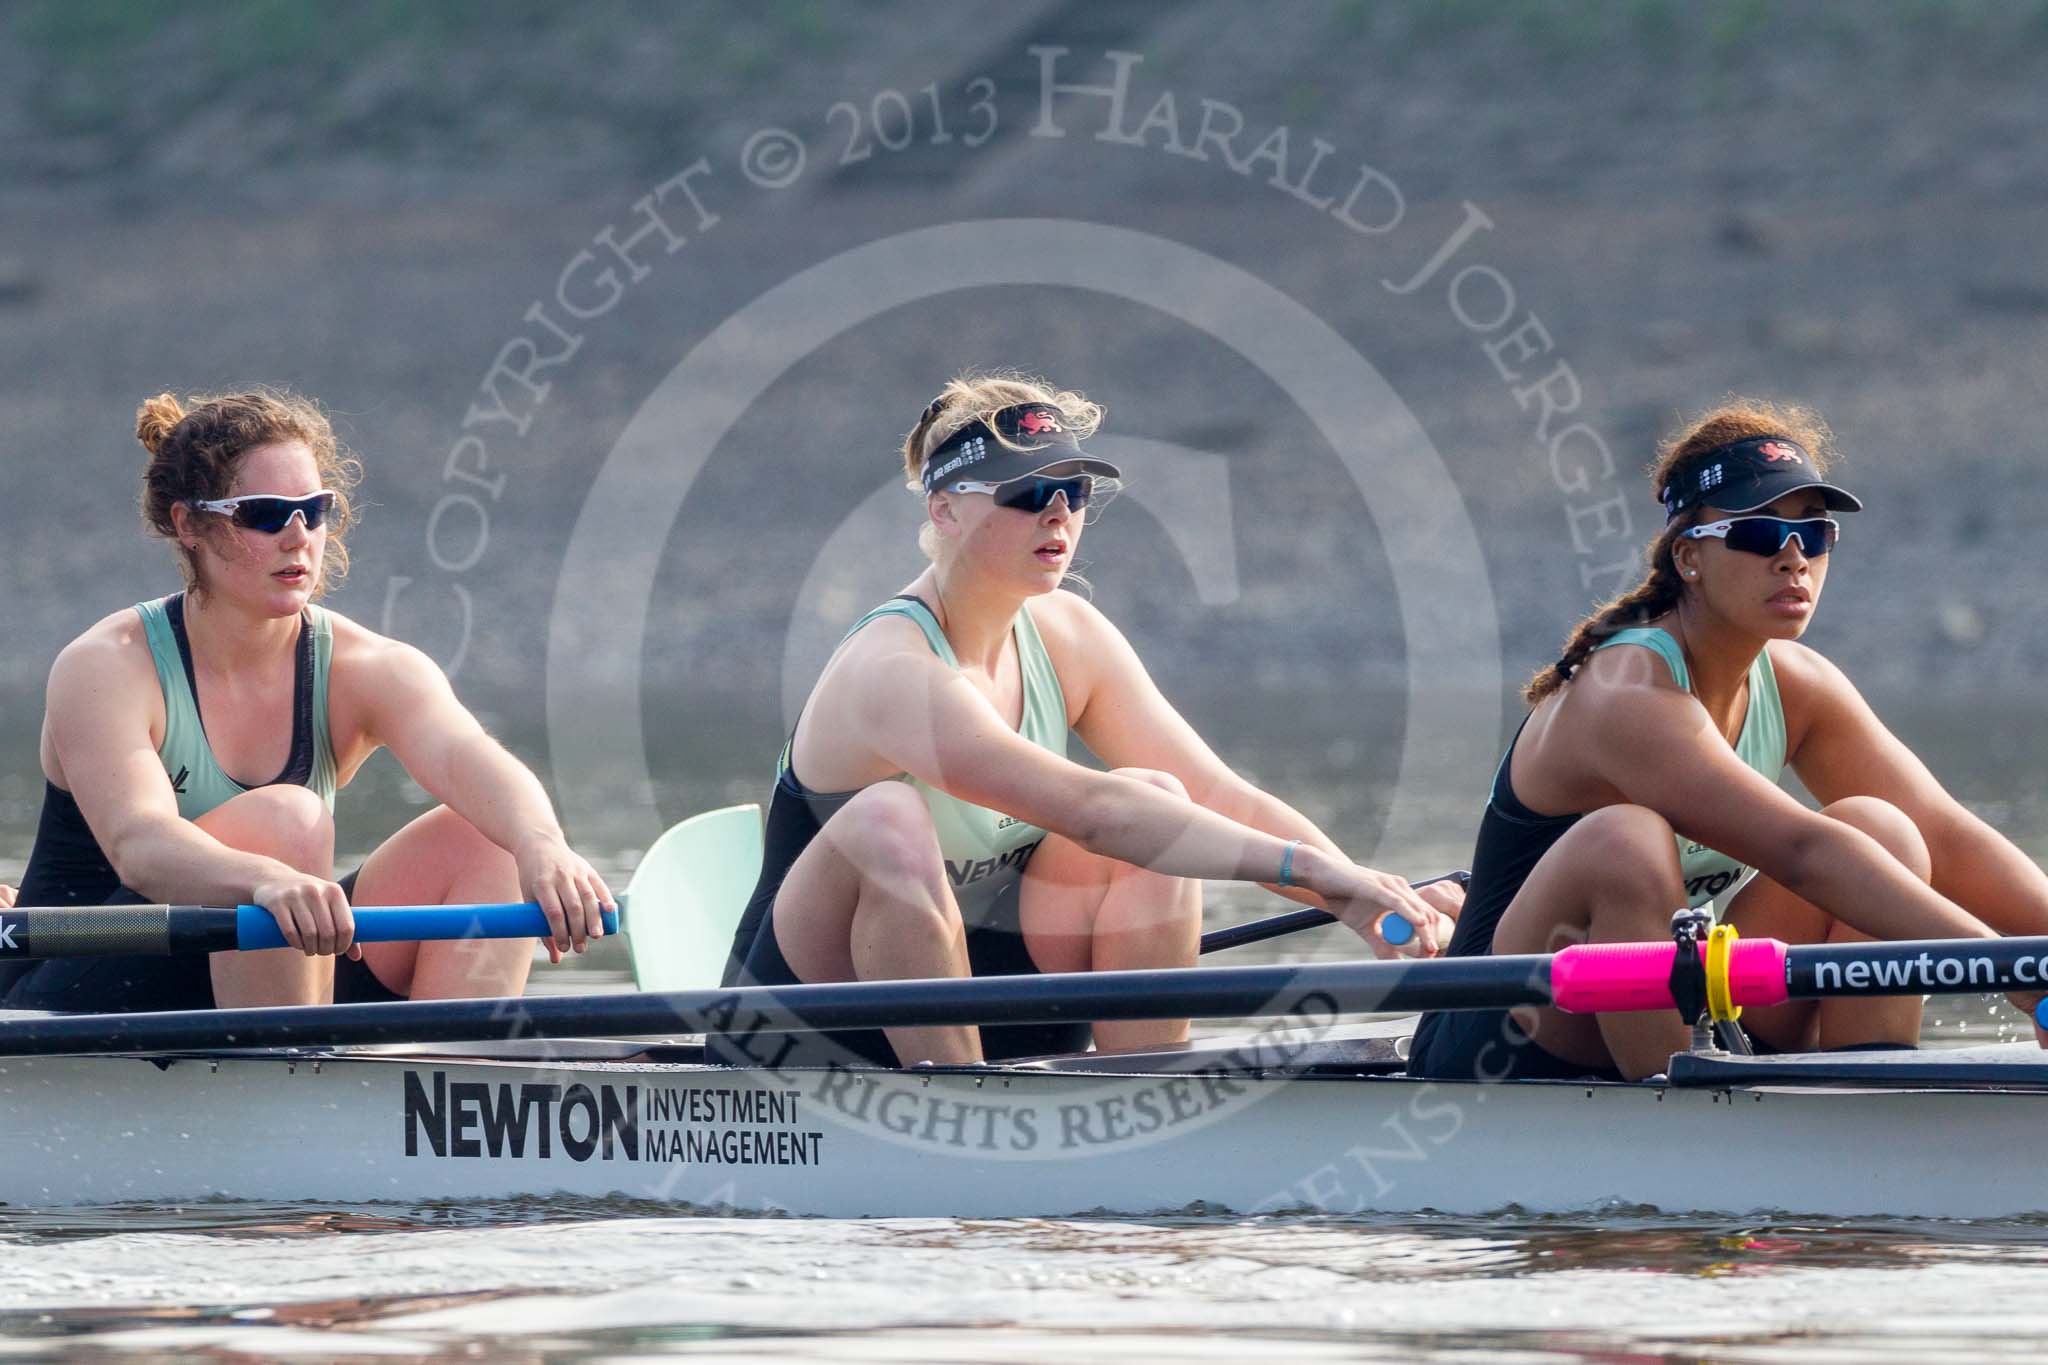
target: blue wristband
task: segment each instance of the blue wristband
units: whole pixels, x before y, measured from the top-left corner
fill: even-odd
[[[1276,885],[1283,888],[1295,886],[1292,875],[1293,862],[1295,853],[1302,841],[1298,839],[1289,842],[1283,854]]]

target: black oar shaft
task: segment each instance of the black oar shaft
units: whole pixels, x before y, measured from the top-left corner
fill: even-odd
[[[2048,990],[2048,937],[2017,937],[1970,941],[1939,940],[1796,945],[1786,950],[1788,995],[1794,998]]]
[[[237,946],[238,913],[234,908],[151,905],[0,909],[0,959],[14,960],[104,956],[151,956],[232,950]]]
[[[1230,949],[1336,923],[1336,917],[1323,909],[1304,908],[1262,919],[1212,930],[1202,935],[1200,951],[1204,954]],[[1462,886],[1470,884],[1470,872],[1462,870],[1410,883],[1416,889],[1447,881],[1457,881]]]
[[[0,1056],[424,1042],[725,1032],[745,1035],[873,1027],[1046,1023],[1078,1020],[1297,1016],[1320,1020],[1339,1013],[1494,1007],[1547,1002],[1549,957],[1476,957],[1428,962],[1395,961],[836,984],[718,991],[469,1000],[15,1019],[0,1025]]]
[[[1327,911],[1311,908],[1303,908],[1254,921],[1226,927],[1203,933],[1200,950],[1204,955],[1336,923],[1336,917]]]
[[[856,1028],[1046,1023],[1106,1019],[1295,1017],[1314,1022],[1342,1013],[1498,1008],[1552,1002],[1554,985],[1566,1007],[1583,1011],[1660,1009],[1669,1001],[1670,949],[1647,944],[1594,944],[1566,948],[1560,954],[858,983],[690,992],[469,1000],[112,1015],[32,1016],[0,1021],[0,1055],[47,1055],[690,1033],[712,1031],[741,1036]],[[1800,998],[2048,988],[2048,937],[2034,938],[1795,946],[1760,939],[1734,945],[1737,955],[1761,951],[1769,966],[1735,969],[1734,1004]]]

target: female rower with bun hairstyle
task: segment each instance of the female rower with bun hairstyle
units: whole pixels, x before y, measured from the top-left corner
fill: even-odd
[[[46,802],[19,898],[22,904],[56,906],[159,902],[264,906],[292,947],[191,959],[105,958],[42,962],[15,981],[5,1003],[16,1008],[118,1011],[519,994],[532,962],[530,939],[353,945],[350,905],[539,902],[553,930],[551,957],[602,934],[603,880],[568,847],[538,779],[485,733],[426,655],[313,603],[347,569],[348,494],[356,473],[317,407],[298,396],[258,391],[178,401],[166,393],[141,405],[136,434],[149,455],[140,506],[147,530],[174,543],[186,590],[109,615],[66,646],[51,669],[41,747]],[[414,780],[445,804],[411,821],[341,882],[334,880],[332,799],[377,748],[388,746]]]
[[[1722,915],[1741,934],[1799,943],[2048,933],[2048,877],[2022,852],[1958,803],[1878,718],[1840,670],[1799,641],[1816,609],[1841,529],[1831,514],[1860,511],[1858,499],[1826,480],[1832,440],[1819,418],[1800,408],[1732,399],[1662,445],[1651,476],[1668,522],[1648,549],[1649,576],[1579,625],[1558,662],[1533,678],[1524,695],[1532,708],[1497,772],[1478,838],[1469,895],[1449,955],[1549,953],[1574,942],[1669,941],[1672,910],[1707,903],[1756,869]],[[1674,1011],[1594,1016],[1530,1009],[1426,1014],[1413,1041],[1410,1073],[1446,1079],[1652,1075],[1688,1043],[1688,1031]],[[1763,1049],[1782,1051],[1915,1044],[1920,1029],[1920,997],[1802,1001],[1744,1012],[1742,1025]],[[1823,807],[1810,811],[1777,785],[1788,766]]]
[[[1413,891],[1398,877],[1356,866],[1307,818],[1233,773],[1161,695],[1126,639],[1088,600],[1062,591],[1090,505],[1119,470],[1084,450],[1103,413],[1082,395],[1019,375],[965,375],[950,382],[908,433],[902,452],[909,487],[923,498],[928,518],[919,541],[931,564],[898,595],[858,620],[822,672],[783,751],[768,817],[763,873],[736,935],[725,981],[749,985],[1192,966],[1199,950],[1201,879],[1260,882],[1332,911],[1389,956],[1378,924],[1392,910],[1420,930],[1406,952],[1435,952],[1441,911],[1454,912],[1461,896],[1449,886]],[[877,1064],[953,1063],[1087,1047],[1090,1025],[1062,1027],[924,1027],[804,1035],[790,1054],[779,1037],[713,1036],[710,1056],[730,1063],[853,1055]],[[1185,1039],[1185,1020],[1096,1024],[1101,1046],[1127,1048]],[[1066,757],[1070,729],[1113,770],[1096,772]]]

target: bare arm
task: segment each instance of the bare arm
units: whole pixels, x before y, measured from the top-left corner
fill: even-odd
[[[388,747],[415,782],[477,828],[489,840],[515,856],[524,895],[538,903],[554,931],[548,945],[555,961],[569,948],[582,952],[587,938],[602,937],[601,910],[615,904],[609,889],[588,863],[569,849],[550,799],[532,771],[496,742],[456,697],[443,673],[423,652],[402,643],[374,636],[362,655],[363,682],[354,688],[364,700],[367,741]]]
[[[1074,728],[1091,749],[1114,767],[1140,767],[1169,772],[1181,781],[1195,802],[1240,825],[1290,840],[1298,839],[1338,858],[1346,857],[1336,842],[1290,804],[1252,784],[1228,766],[1161,692],[1126,637],[1092,605],[1078,600],[1065,606],[1076,631],[1075,666],[1062,671],[1063,680],[1073,677],[1081,694]],[[1418,893],[1435,909],[1454,918],[1465,896],[1461,886],[1441,882]],[[1323,909],[1323,898],[1303,887],[1283,888],[1266,881],[1267,890]]]
[[[1743,763],[1727,745],[1697,700],[1669,686],[1609,685],[1600,700],[1601,742],[1592,747],[1598,775],[1630,801],[1662,814],[1682,834],[1749,864],[1856,929],[1877,938],[1988,937],[1991,928],[1922,881],[1867,834],[1808,809]]]
[[[1000,811],[1068,837],[1088,850],[1170,875],[1220,880],[1261,881],[1277,875],[1290,840],[1260,831],[1135,779],[1089,769],[1042,749],[1017,735],[969,682],[918,644],[877,639],[861,667],[855,713],[870,747],[881,760],[963,800]],[[1400,878],[1363,869],[1306,841],[1294,856],[1295,880],[1324,897],[1332,910],[1379,945],[1374,925],[1389,909],[1400,912],[1419,928],[1417,948],[1434,952],[1434,916]]]
[[[331,953],[349,949],[353,926],[345,897],[323,869],[318,875],[299,871],[276,859],[228,847],[179,814],[176,795],[158,757],[149,722],[159,693],[154,671],[136,636],[141,628],[112,617],[66,647],[52,667],[46,701],[46,729],[67,786],[122,883],[145,895],[174,903],[262,905],[273,913],[289,945],[310,952]]]
[[[1115,767],[1142,767],[1168,772],[1180,780],[1197,803],[1238,823],[1289,839],[1299,839],[1340,855],[1337,845],[1299,811],[1250,783],[1225,764],[1161,692],[1124,635],[1089,603],[1077,602],[1070,608],[1077,630],[1076,667],[1062,671],[1063,682],[1072,677],[1083,694],[1073,727],[1093,751]]]
[[[1791,760],[1803,783],[1824,803],[1855,795],[1877,796],[1895,805],[1916,824],[1930,848],[1934,889],[2004,934],[2048,934],[2048,875],[2020,849],[1956,801],[1912,751],[1889,731],[1850,681],[1830,662],[1811,650],[1786,651],[1787,675],[1797,672],[1811,718]]]

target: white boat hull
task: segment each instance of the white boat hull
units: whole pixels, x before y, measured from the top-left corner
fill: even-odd
[[[2048,1166],[2039,1159],[2048,1092],[1990,1086],[1739,1084],[1726,1087],[1549,1083],[1445,1084],[1382,1075],[1100,1074],[1007,1068],[982,1073],[744,1072],[642,1061],[485,1062],[452,1056],[345,1053],[321,1057],[57,1058],[0,1061],[0,1201],[17,1207],[220,1199],[329,1202],[482,1200],[532,1196],[627,1197],[684,1206],[831,1217],[1143,1214],[1177,1211],[1376,1213],[1586,1210],[1639,1204],[1671,1211],[1986,1218],[2048,1212]]]

